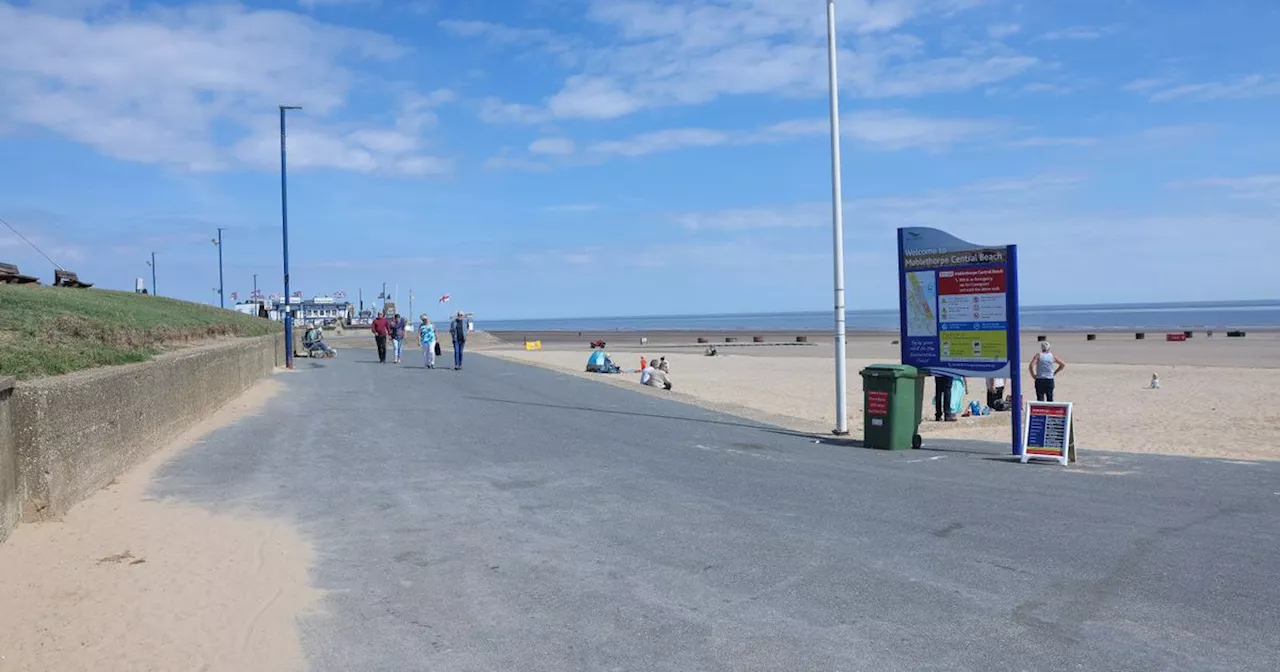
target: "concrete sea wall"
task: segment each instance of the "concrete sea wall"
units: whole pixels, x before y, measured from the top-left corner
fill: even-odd
[[[10,401],[15,382],[13,378],[0,376],[0,541],[4,541],[19,521],[19,499],[17,469],[17,450],[12,431]]]
[[[10,395],[0,391],[0,540],[6,535],[6,525],[55,518],[135,465],[265,377],[282,361],[283,335],[229,341],[163,354],[148,362],[105,368],[16,384]]]

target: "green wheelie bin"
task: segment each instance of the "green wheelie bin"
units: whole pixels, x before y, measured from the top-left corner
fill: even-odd
[[[924,391],[924,374],[915,367],[907,365],[878,364],[866,367],[860,373],[863,381],[864,399],[864,446],[872,448],[892,450],[919,449],[922,441],[918,431],[922,418],[922,407]]]

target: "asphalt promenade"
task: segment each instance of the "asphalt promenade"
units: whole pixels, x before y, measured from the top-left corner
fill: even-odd
[[[698,670],[1275,670],[1280,656],[1280,465],[1092,453],[1084,420],[1080,463],[1070,468],[1009,462],[1004,445],[932,441],[921,451],[889,453],[827,443],[617,387],[471,354],[464,371],[422,369],[413,350],[404,366],[378,365],[373,350],[347,347],[336,360],[298,360],[298,371],[280,376],[286,388],[262,413],[217,432],[161,468],[152,493],[219,509],[243,508],[294,521],[316,548],[313,582],[328,593],[321,613],[302,620],[304,648],[313,670],[621,670],[688,672]]]

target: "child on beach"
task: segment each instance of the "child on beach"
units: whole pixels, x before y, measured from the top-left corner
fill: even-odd
[[[428,369],[435,369],[435,352],[437,337],[434,325],[430,321],[427,315],[423,314],[421,317],[421,324],[419,327],[419,339],[423,354],[424,367]]]

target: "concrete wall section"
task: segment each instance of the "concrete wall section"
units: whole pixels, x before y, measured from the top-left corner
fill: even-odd
[[[9,404],[18,460],[18,483],[22,521],[53,519],[133,466],[272,372],[284,342],[278,335],[169,352],[145,363],[100,369],[19,384]]]
[[[0,541],[4,541],[19,521],[19,503],[17,461],[17,450],[12,431],[10,401],[15,379],[8,377],[0,377]]]

